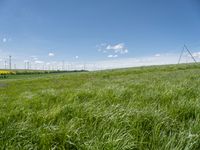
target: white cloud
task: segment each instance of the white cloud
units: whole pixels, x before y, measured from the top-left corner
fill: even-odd
[[[79,59],[79,56],[75,56],[75,59]]]
[[[128,53],[128,49],[126,47],[124,43],[119,43],[114,45],[110,44],[108,44],[102,43],[104,44],[97,45],[98,51],[103,53],[107,53],[110,54],[106,57],[110,56],[108,57],[113,57],[110,55],[114,55],[113,56],[118,57],[118,55],[117,55],[115,56],[116,53],[117,54],[124,54]]]
[[[96,47],[100,53],[102,50],[102,48],[105,48],[107,44],[105,43],[103,43],[99,45],[96,45]]]
[[[55,56],[55,54],[51,52],[47,55],[51,57]]]
[[[8,39],[4,38],[2,40],[3,43],[7,42],[7,40]]]
[[[162,55],[158,54],[155,54],[155,57],[160,57]]]
[[[117,58],[119,56],[117,55],[109,55],[106,57],[111,58]]]
[[[112,45],[108,45],[106,46],[106,50],[111,50],[115,52],[116,53],[118,53],[123,54],[128,53],[128,49],[125,47],[124,43],[118,43],[120,44]]]

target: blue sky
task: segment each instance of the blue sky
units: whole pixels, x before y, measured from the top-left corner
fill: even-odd
[[[200,2],[197,0],[126,0],[51,0],[0,0],[0,41],[1,61],[10,54],[16,59],[16,63],[27,61],[33,61],[33,63],[47,63],[63,61],[74,62],[105,62],[108,64],[122,60],[124,61],[132,59],[159,57],[174,56],[173,60],[174,62],[184,43],[198,56],[198,52],[200,48]],[[3,66],[3,62],[0,64]]]

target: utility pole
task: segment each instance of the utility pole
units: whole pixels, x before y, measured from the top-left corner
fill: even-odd
[[[29,70],[29,60],[27,63],[27,70]]]
[[[64,72],[65,67],[65,63],[63,59],[62,64],[62,69]]]
[[[4,66],[5,64],[5,69],[7,69],[7,61],[5,59]]]
[[[10,54],[9,59],[9,68],[11,71],[12,67],[12,59],[11,61],[12,57],[11,59],[12,56]]]
[[[29,64],[29,69],[30,71],[32,67],[30,66],[32,65],[30,61]]]
[[[28,63],[24,62],[25,64],[24,68],[25,66],[25,71],[27,67],[27,64]]]
[[[83,67],[84,72],[86,69],[86,64],[84,62]]]

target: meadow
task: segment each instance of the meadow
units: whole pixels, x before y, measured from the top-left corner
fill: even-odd
[[[154,66],[89,72],[66,73],[42,75],[26,75],[22,76],[14,75],[10,78],[4,79],[0,79],[0,149],[18,149],[22,150],[33,149],[61,149],[74,150],[78,149],[83,150],[161,150],[196,150],[200,149],[200,64],[182,64],[180,65]]]

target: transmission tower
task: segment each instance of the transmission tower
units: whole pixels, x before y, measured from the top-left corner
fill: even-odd
[[[179,58],[178,63],[179,65],[181,60],[181,59],[185,51],[189,54],[195,63],[197,63],[196,59],[194,57],[190,51],[187,47],[188,46],[184,45]]]

